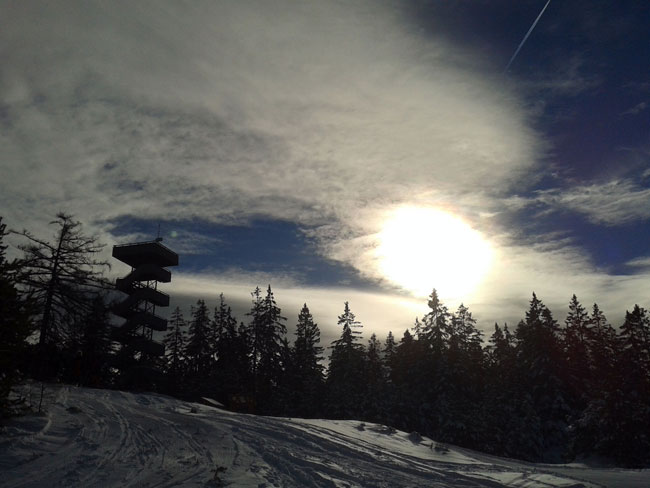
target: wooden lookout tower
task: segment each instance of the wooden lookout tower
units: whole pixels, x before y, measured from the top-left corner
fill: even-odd
[[[112,256],[132,267],[131,271],[127,276],[116,280],[116,289],[128,295],[126,299],[117,304],[113,310],[115,314],[127,320],[115,330],[115,339],[147,356],[163,356],[165,351],[164,345],[153,340],[153,331],[165,331],[167,327],[167,320],[155,314],[157,307],[169,307],[170,297],[157,289],[159,283],[167,283],[171,281],[171,272],[165,268],[178,265],[178,255],[162,244],[162,238],[152,241],[114,246]]]

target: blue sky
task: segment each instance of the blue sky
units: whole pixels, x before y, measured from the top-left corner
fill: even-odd
[[[427,209],[453,216],[490,250],[490,259],[478,277],[461,266],[470,258],[448,255],[445,262],[435,262],[439,242],[460,240],[447,227],[421,213],[415,226],[402,229],[404,255],[414,254],[413,275],[437,288],[452,310],[465,301],[483,328],[520,319],[534,290],[562,321],[572,293],[589,307],[595,300],[616,326],[635,303],[648,307],[650,269],[650,6],[638,1],[552,1],[506,73],[505,68],[546,1],[274,1],[193,2],[153,1],[136,2],[2,2],[0,73],[0,210],[9,226],[48,236],[45,227],[59,209],[72,213],[109,245],[156,237],[159,225],[166,244],[179,252],[181,264],[167,290],[183,306],[200,297],[214,304],[220,291],[244,315],[253,287],[271,284],[290,325],[306,301],[328,340],[339,334],[334,325],[346,299],[368,331],[399,334],[426,310],[426,298],[387,272],[380,256],[387,222],[402,209]],[[473,284],[457,294],[436,270],[455,265]],[[431,258],[416,256],[408,241],[431,251]]]

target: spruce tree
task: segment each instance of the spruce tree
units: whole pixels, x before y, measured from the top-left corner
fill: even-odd
[[[83,320],[84,324],[79,349],[81,356],[79,381],[83,386],[100,387],[106,387],[110,381],[110,366],[112,351],[111,347],[112,343],[110,335],[111,329],[110,308],[107,302],[107,297],[101,294],[96,294],[92,299],[89,310],[84,315]]]
[[[526,319],[518,324],[516,333],[517,341],[517,365],[520,375],[520,383],[525,389],[524,395],[529,397],[534,410],[526,412],[532,426],[538,425],[540,430],[529,429],[524,444],[516,447],[524,458],[534,460],[560,461],[565,458],[569,444],[567,418],[570,412],[565,397],[565,385],[562,380],[563,357],[559,336],[559,326],[552,316],[551,311],[533,294],[529,309],[526,313]]]
[[[212,336],[214,352],[216,362],[212,376],[212,389],[216,398],[225,403],[229,403],[232,397],[236,395],[242,396],[246,393],[246,389],[249,382],[248,351],[246,347],[245,338],[239,334],[237,320],[233,315],[231,307],[228,306],[222,292],[219,304],[215,309],[212,325]]]
[[[182,390],[183,379],[185,376],[186,363],[185,352],[187,336],[186,330],[187,324],[184,318],[181,309],[177,306],[172,313],[168,326],[168,331],[163,341],[165,348],[167,381],[169,393],[173,395],[182,395]]]
[[[356,418],[362,413],[364,401],[365,383],[364,379],[365,371],[365,358],[363,345],[358,343],[361,333],[358,329],[362,327],[361,323],[355,320],[355,315],[350,311],[349,303],[345,302],[343,314],[338,317],[338,324],[342,329],[341,337],[337,340],[333,341],[330,347],[332,350],[327,380],[328,400],[328,410],[327,415],[334,418]]]
[[[516,449],[510,450],[507,446],[518,444],[512,441],[513,431],[520,429],[518,404],[524,393],[517,381],[517,373],[515,339],[505,324],[502,329],[496,322],[494,331],[485,350],[486,373],[485,378],[485,393],[481,418],[484,423],[484,438],[480,450],[495,454],[506,454],[512,456],[520,456]]]
[[[423,342],[415,339],[409,330],[405,330],[402,338],[396,348],[391,367],[390,377],[394,393],[394,402],[390,409],[391,424],[402,430],[417,430],[427,434],[431,432],[424,432],[425,422],[425,413],[429,413],[426,396],[427,390],[427,383],[432,380],[426,368],[426,360],[428,351]]]
[[[187,361],[187,383],[192,394],[205,394],[207,380],[211,371],[212,363],[212,352],[210,340],[210,324],[209,311],[204,300],[198,299],[196,307],[192,307],[191,317],[189,324],[189,333],[184,353]]]
[[[387,422],[386,407],[386,396],[387,384],[386,372],[384,362],[381,356],[381,345],[374,332],[368,341],[368,345],[366,351],[366,400],[364,418],[376,422]]]
[[[258,286],[252,294],[253,304],[250,314],[252,319],[248,329],[249,338],[251,345],[251,357],[253,389],[253,394],[256,399],[256,406],[260,412],[265,412],[271,407],[266,400],[270,398],[283,373],[281,359],[284,350],[283,345],[286,333],[285,318],[281,314],[281,309],[277,306],[270,284],[267,289],[266,295],[263,299]]]
[[[452,315],[450,320],[448,346],[445,350],[445,365],[447,369],[446,383],[439,386],[447,398],[448,411],[439,410],[441,415],[439,433],[447,441],[467,447],[477,447],[481,439],[482,427],[480,420],[480,405],[482,401],[482,388],[484,372],[483,365],[482,335],[476,326],[476,322],[468,308],[461,304],[456,313]]]
[[[0,420],[11,412],[8,400],[11,389],[17,382],[25,371],[28,347],[27,340],[33,329],[30,317],[29,305],[20,295],[17,289],[13,278],[15,269],[12,264],[7,262],[5,251],[8,247],[4,243],[4,238],[7,234],[6,227],[0,215]]]
[[[616,332],[596,303],[594,304],[591,315],[588,339],[589,343],[589,352],[591,376],[590,384],[592,393],[592,396],[602,396],[598,393],[612,390],[614,381],[613,376],[616,370],[615,365],[617,359],[619,346]]]
[[[574,293],[569,304],[569,312],[565,320],[565,326],[562,332],[564,359],[567,366],[566,373],[566,380],[572,393],[572,406],[574,410],[574,416],[584,409],[588,401],[588,394],[591,387],[590,382],[591,376],[590,363],[591,363],[589,346],[590,332],[590,322],[588,314],[579,302]]]
[[[421,326],[416,322],[415,330],[418,340],[421,340],[428,344],[436,357],[439,358],[449,339],[450,317],[447,307],[443,305],[438,296],[437,292],[434,288],[428,299],[429,312],[423,317]]]
[[[298,320],[295,333],[296,337],[292,352],[291,380],[294,397],[293,408],[297,414],[306,417],[313,417],[319,412],[320,408],[323,384],[324,380],[323,368],[321,364],[323,348],[319,346],[320,338],[320,331],[311,314],[308,307],[304,304],[298,315]]]

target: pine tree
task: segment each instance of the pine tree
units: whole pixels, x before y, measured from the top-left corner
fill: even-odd
[[[366,351],[366,402],[364,410],[364,418],[376,422],[387,422],[387,412],[386,399],[387,383],[386,372],[383,360],[381,356],[381,345],[374,332],[369,339]]]
[[[110,312],[106,297],[97,293],[92,299],[90,308],[83,318],[84,325],[81,337],[79,350],[81,354],[79,382],[83,385],[94,387],[106,387],[110,381],[110,364],[112,351],[110,333],[111,329]]]
[[[508,448],[509,444],[517,446],[518,442],[513,442],[513,431],[521,428],[518,417],[521,413],[518,408],[523,393],[517,381],[516,348],[514,336],[510,332],[507,325],[502,328],[495,323],[495,329],[485,349],[486,364],[485,387],[485,395],[481,417],[484,423],[484,439],[481,446],[481,450],[495,454],[506,454],[512,456],[518,456],[517,448],[513,449]]]
[[[520,384],[526,388],[524,395],[530,395],[530,403],[533,407],[535,416],[530,418],[531,424],[540,426],[540,430],[527,432],[527,442],[517,448],[523,457],[533,460],[559,461],[564,459],[568,448],[568,431],[567,418],[570,412],[565,397],[565,386],[560,378],[564,366],[561,346],[559,340],[559,328],[550,311],[533,293],[529,309],[526,313],[526,320],[519,323],[516,333],[517,341],[517,365],[520,375]]]
[[[324,379],[323,368],[321,364],[323,348],[319,346],[320,338],[320,331],[311,314],[308,307],[304,304],[298,315],[298,322],[296,328],[296,337],[292,353],[293,358],[292,362],[291,381],[295,399],[292,403],[297,414],[306,417],[312,417],[318,413],[320,406]]]
[[[173,395],[181,395],[182,391],[182,381],[185,375],[186,364],[185,359],[185,352],[187,336],[186,330],[187,324],[183,316],[181,309],[177,306],[172,313],[168,327],[168,331],[163,340],[165,346],[166,366],[165,370],[167,375],[169,393]]]
[[[565,361],[567,366],[566,379],[572,393],[572,402],[575,413],[582,411],[588,401],[588,393],[591,387],[590,382],[591,377],[589,344],[590,332],[590,322],[588,314],[579,302],[574,294],[569,304],[569,312],[565,321],[565,327],[562,332]]]
[[[611,370],[603,372],[612,376],[598,383],[601,391],[595,392],[579,421],[576,438],[576,452],[591,454],[595,453],[614,460],[620,465],[637,468],[650,465],[650,382],[650,359],[648,339],[650,335],[650,321],[644,309],[636,305],[631,312],[627,312],[615,346],[611,344],[611,330],[601,312],[595,307],[592,316],[592,351],[595,356],[609,357]],[[609,356],[614,352],[614,360]]]
[[[616,332],[596,303],[594,303],[591,316],[588,339],[589,343],[589,350],[591,377],[590,381],[592,396],[603,396],[598,393],[612,390],[613,377],[615,370],[615,364],[618,354],[618,340]]]
[[[435,289],[433,289],[428,301],[429,312],[423,317],[421,327],[416,320],[415,332],[418,339],[426,342],[437,358],[440,357],[449,337],[450,315],[446,307],[441,302]]]
[[[276,304],[273,293],[269,284],[266,295],[263,299],[258,286],[252,294],[253,304],[250,314],[252,318],[248,331],[251,344],[251,360],[253,380],[253,390],[259,412],[265,412],[271,407],[267,404],[262,404],[259,400],[270,398],[274,389],[283,373],[280,359],[283,353],[283,343],[286,333],[285,318],[281,314],[281,310]]]
[[[644,308],[635,305],[632,312],[626,312],[625,321],[619,331],[619,352],[616,375],[617,386],[610,396],[605,414],[609,419],[608,438],[606,444],[610,452],[614,453],[618,460],[631,467],[641,467],[650,465],[650,317]]]
[[[429,413],[426,396],[427,392],[427,383],[432,380],[426,368],[427,355],[428,351],[424,343],[415,339],[409,330],[405,330],[402,338],[397,346],[391,365],[390,378],[394,392],[394,401],[390,409],[391,424],[400,429],[407,430],[417,430],[424,433],[425,424],[423,423],[424,415]]]
[[[189,333],[184,353],[187,361],[187,372],[188,376],[187,383],[193,394],[205,393],[206,385],[206,381],[210,373],[212,364],[212,351],[210,341],[210,325],[209,312],[204,300],[198,300],[196,307],[192,307],[191,318],[189,324]]]
[[[361,333],[358,329],[363,326],[355,318],[349,307],[349,303],[345,302],[343,314],[338,317],[338,325],[342,327],[342,333],[340,338],[332,342],[331,348],[332,350],[327,380],[328,400],[328,415],[335,418],[356,418],[362,411],[364,386],[365,358],[363,345],[358,343]]]
[[[451,416],[452,402],[450,393],[447,387],[450,383],[450,370],[448,349],[452,328],[451,316],[446,306],[441,302],[435,288],[429,297],[428,303],[429,311],[422,319],[421,326],[416,320],[416,328],[417,340],[420,350],[417,367],[422,370],[427,379],[416,387],[423,399],[419,408],[419,414],[422,419],[421,431],[428,435],[437,436],[444,435],[442,427]]]
[[[245,397],[249,392],[250,384],[249,351],[247,345],[246,327],[242,324],[238,327],[237,319],[233,316],[231,307],[226,304],[223,294],[220,294],[220,305],[215,310],[214,320],[216,324],[214,328],[219,331],[219,339],[216,345],[216,361],[213,384],[213,388],[216,398],[224,403],[231,404],[234,397]]]
[[[447,382],[439,386],[447,398],[449,411],[439,410],[441,414],[439,432],[442,437],[447,441],[467,447],[478,447],[483,427],[480,422],[480,405],[482,401],[482,388],[484,372],[483,368],[484,362],[482,346],[482,334],[476,327],[476,322],[468,308],[461,304],[456,313],[452,315],[448,328],[449,334],[448,347],[445,351],[445,365],[448,370],[446,378]]]
[[[394,361],[394,357],[397,351],[397,345],[393,336],[392,331],[389,331],[385,341],[384,346],[382,353],[385,367],[387,371],[388,380],[390,380],[390,373],[392,370]]]
[[[7,234],[6,227],[0,215],[0,420],[9,412],[8,397],[11,389],[20,378],[25,369],[24,361],[28,350],[27,340],[33,329],[30,317],[29,304],[20,297],[13,278],[15,269],[6,259],[5,251],[8,247],[4,243],[4,238]]]

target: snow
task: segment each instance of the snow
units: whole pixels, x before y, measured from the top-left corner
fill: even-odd
[[[11,420],[0,435],[0,483],[3,487],[74,486],[168,487],[172,486],[203,487],[209,486],[262,487],[493,487],[503,486],[529,488],[568,487],[650,487],[650,470],[595,469],[582,465],[538,465],[499,458],[451,446],[441,445],[428,438],[375,424],[352,421],[285,419],[232,413],[216,407],[207,399],[202,403],[190,403],[160,395],[89,389],[66,386],[48,386],[45,415],[29,415]]]

